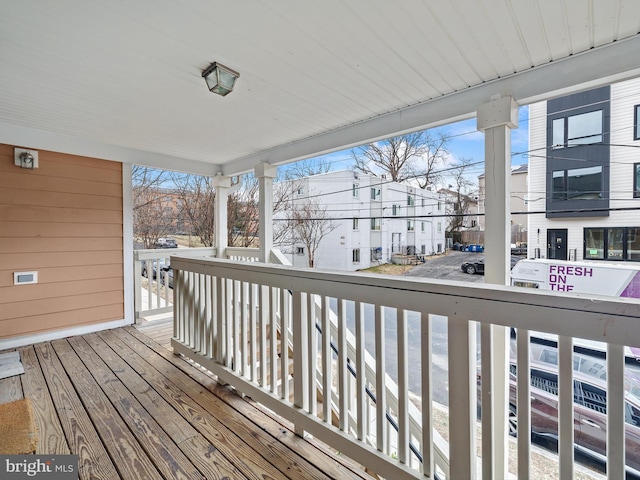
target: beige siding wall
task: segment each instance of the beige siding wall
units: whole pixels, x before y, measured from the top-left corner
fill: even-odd
[[[123,239],[123,200],[122,167],[120,163],[39,150],[39,168],[35,170],[22,169],[14,165],[14,146],[0,144],[0,339],[120,319],[124,317]],[[17,271],[38,271],[38,284],[13,286],[13,274]]]

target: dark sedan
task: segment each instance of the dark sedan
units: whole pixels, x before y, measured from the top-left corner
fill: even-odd
[[[484,258],[480,258],[480,259],[473,261],[464,262],[461,266],[462,271],[468,274],[479,274],[484,275],[485,271]],[[510,261],[512,270],[515,265],[521,258],[512,256]]]

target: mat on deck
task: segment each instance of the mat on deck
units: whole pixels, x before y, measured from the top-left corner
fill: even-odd
[[[29,399],[23,399],[9,403],[0,404],[0,454],[24,454],[35,453],[38,437],[31,402]]]

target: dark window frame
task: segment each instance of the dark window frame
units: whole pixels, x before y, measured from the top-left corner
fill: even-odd
[[[587,227],[583,228],[583,258],[587,261],[629,262],[640,262],[640,259],[633,259],[629,258],[629,240],[631,235],[637,233],[632,230],[639,230],[640,226],[629,226],[625,227]],[[587,233],[592,230],[602,230],[603,243],[602,248],[603,251],[602,258],[588,257],[587,254]],[[622,252],[620,257],[616,256],[610,257],[609,252],[610,235],[612,230],[622,230],[622,234],[620,242],[622,247]]]
[[[551,143],[551,148],[554,149],[573,148],[577,146],[584,145],[604,143],[605,124],[604,120],[605,112],[601,107],[586,111],[580,111],[572,114],[560,116],[552,120],[552,136],[554,132],[553,124],[558,121],[562,121],[563,138],[561,143],[555,143],[555,138],[552,138]],[[570,137],[570,119],[592,114],[599,111],[600,115],[600,124],[601,122],[599,133],[591,134],[586,137]],[[591,137],[599,137],[599,140],[595,141],[585,141],[582,144],[581,140],[587,139]]]

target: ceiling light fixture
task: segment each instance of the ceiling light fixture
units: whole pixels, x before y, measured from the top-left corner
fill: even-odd
[[[233,90],[235,83],[240,74],[233,70],[214,61],[208,68],[203,71],[202,75],[204,78],[210,91],[220,95],[225,96]]]

